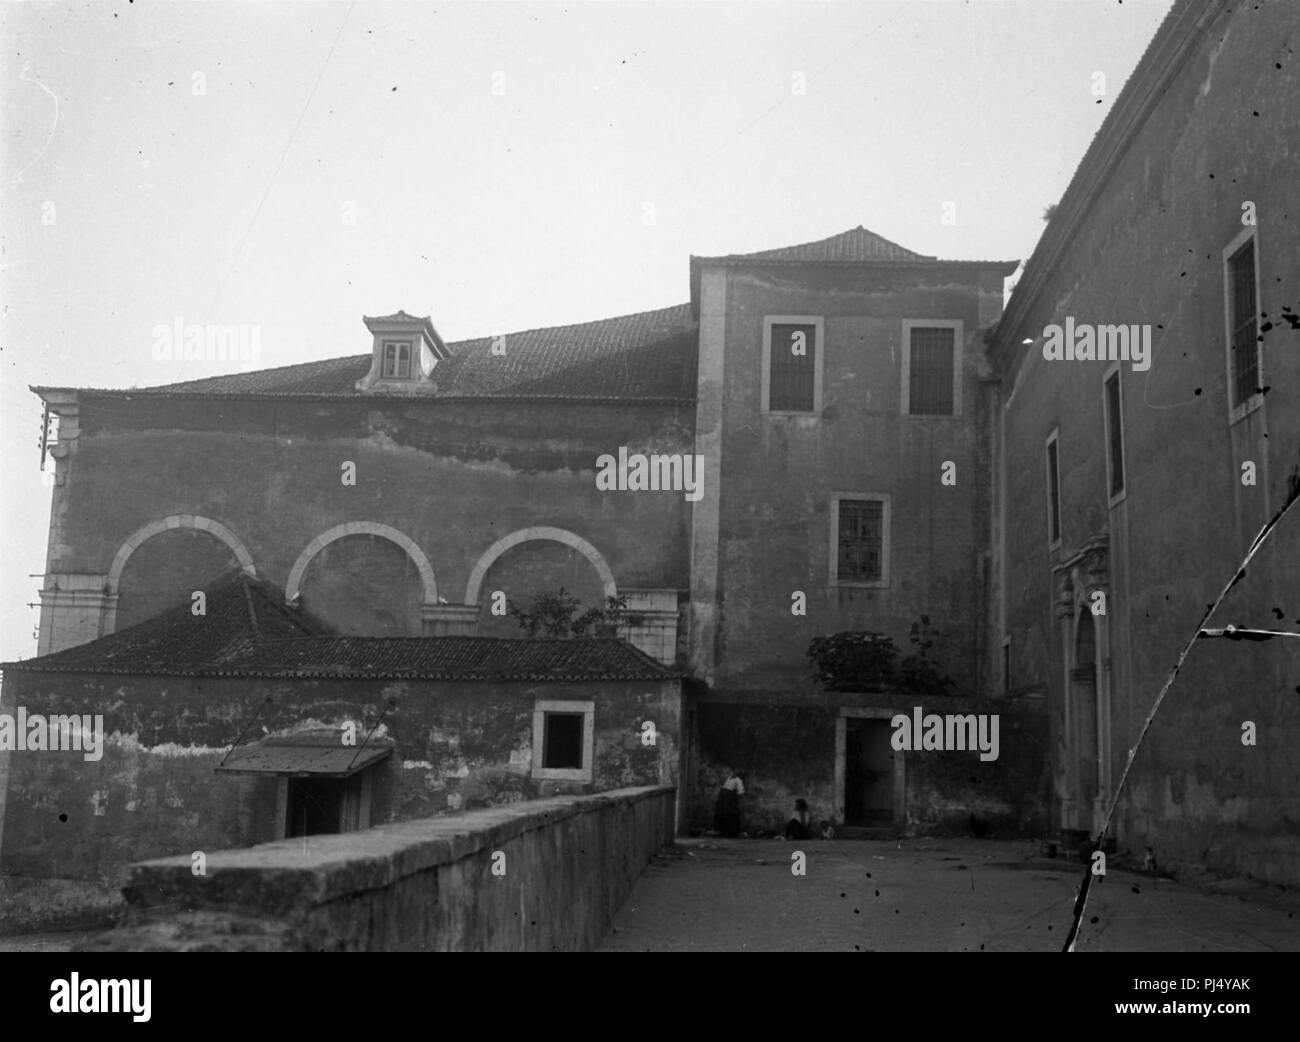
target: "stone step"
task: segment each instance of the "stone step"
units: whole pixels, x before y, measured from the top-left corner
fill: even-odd
[[[835,827],[835,838],[850,840],[888,840],[894,838],[894,828],[885,826],[855,826],[844,825]]]

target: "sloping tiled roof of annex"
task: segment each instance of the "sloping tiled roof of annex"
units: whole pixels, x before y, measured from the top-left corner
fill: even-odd
[[[334,637],[265,642],[226,667],[225,671],[257,676],[459,680],[466,681],[518,680],[535,681],[629,680],[663,680],[675,674],[631,645],[615,638],[517,639],[466,637],[409,638]]]
[[[676,674],[631,645],[614,638],[562,639],[512,639],[463,637],[417,638],[338,637],[285,605],[278,589],[241,572],[209,588],[205,615],[193,616],[189,600],[145,622],[85,644],[35,658],[2,664],[6,671],[103,674],[307,678],[572,681],[577,680],[662,680]]]
[[[467,399],[691,402],[695,397],[697,326],[688,303],[667,308],[579,324],[536,329],[504,335],[504,354],[491,354],[495,336],[450,343],[451,357],[437,364],[427,383],[401,395],[447,400]],[[131,390],[77,389],[95,394],[136,397],[384,397],[384,390],[356,391],[355,384],[370,371],[372,353]],[[33,387],[37,393],[73,388]]]
[[[280,590],[241,571],[233,576],[228,573],[206,588],[205,615],[194,615],[190,598],[151,619],[87,643],[39,657],[3,664],[5,670],[132,673],[141,672],[188,673],[235,655],[258,640],[280,640],[321,635],[329,632],[307,618],[285,607]]]

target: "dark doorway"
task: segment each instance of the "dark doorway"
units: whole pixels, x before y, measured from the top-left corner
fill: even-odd
[[[364,770],[345,778],[334,776],[291,776],[287,778],[286,821],[285,837],[290,837],[347,832],[369,827],[372,771]]]
[[[1074,666],[1070,671],[1072,708],[1074,718],[1072,723],[1075,767],[1076,827],[1091,832],[1093,828],[1093,805],[1100,790],[1099,784],[1098,701],[1096,669],[1096,633],[1092,612],[1084,608],[1078,617],[1075,643]]]
[[[894,754],[890,742],[892,732],[888,720],[856,717],[846,717],[845,722],[845,761],[844,824],[879,827],[892,825],[894,800]]]
[[[287,836],[294,837],[319,834],[338,833],[340,829],[345,783],[343,779],[333,778],[301,778],[289,777],[288,782],[287,815]]]

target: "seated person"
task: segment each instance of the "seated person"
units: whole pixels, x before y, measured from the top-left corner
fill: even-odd
[[[802,797],[795,800],[795,809],[794,814],[787,824],[784,833],[784,838],[799,840],[813,838],[813,834],[809,824],[810,819],[807,802]]]

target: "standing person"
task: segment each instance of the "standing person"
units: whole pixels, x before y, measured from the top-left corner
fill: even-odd
[[[740,773],[732,771],[729,775],[719,791],[715,808],[715,830],[723,836],[734,837],[739,836],[741,829],[740,798],[745,792],[743,779]]]
[[[799,840],[812,838],[813,834],[809,824],[810,817],[807,802],[802,797],[795,800],[795,810],[785,829],[784,838],[789,839]]]

